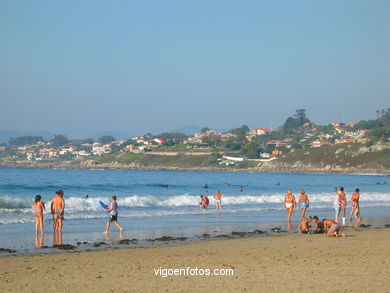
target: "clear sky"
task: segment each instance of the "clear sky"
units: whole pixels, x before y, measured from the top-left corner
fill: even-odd
[[[45,129],[55,133],[63,133],[71,137],[85,137],[101,131],[112,130],[134,134],[157,133],[186,125],[193,125],[227,129],[245,124],[251,127],[277,127],[298,108],[306,108],[309,118],[320,124],[338,120],[354,121],[375,117],[375,110],[390,107],[390,0],[302,1],[201,1],[96,1],[40,1],[0,0],[0,129],[27,130]]]

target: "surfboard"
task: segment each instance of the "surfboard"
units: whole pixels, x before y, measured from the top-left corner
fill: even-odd
[[[100,206],[104,209],[108,209],[109,207],[101,201],[99,201]]]

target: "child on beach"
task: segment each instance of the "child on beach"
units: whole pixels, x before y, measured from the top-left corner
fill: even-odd
[[[220,210],[222,209],[222,198],[224,197],[220,192],[220,190],[218,190],[216,194],[214,196],[215,201],[216,205],[216,208]]]
[[[312,218],[313,217],[309,216],[305,219],[304,219],[301,221],[298,229],[300,233],[305,233],[305,234],[309,232],[309,224],[312,220]]]
[[[316,232],[317,233],[323,233],[324,231],[323,222],[318,220],[320,219],[316,216],[314,216],[313,219],[313,221],[315,225],[312,229],[312,231]]]
[[[292,191],[290,188],[287,192],[286,196],[285,194],[283,205],[286,210],[287,210],[288,222],[288,227],[291,231],[291,217],[293,212],[296,205],[296,202],[295,197],[292,193]]]
[[[103,211],[108,212],[110,212],[110,215],[107,222],[105,232],[102,232],[107,235],[112,221],[119,229],[121,234],[123,233],[123,229],[117,220],[118,216],[118,209],[117,202],[117,198],[116,196],[112,196],[112,201],[110,206],[111,207]]]
[[[306,195],[304,190],[301,190],[300,193],[299,202],[299,206],[301,210],[301,220],[302,222],[305,218],[305,215],[306,211],[309,206],[309,200],[307,195]]]
[[[43,210],[45,209],[45,205],[44,202],[41,202],[41,197],[40,195],[36,195],[35,197],[35,201],[33,205],[35,218],[36,223],[35,228],[35,233],[38,234],[38,229],[39,227],[42,235],[44,233],[43,214]]]

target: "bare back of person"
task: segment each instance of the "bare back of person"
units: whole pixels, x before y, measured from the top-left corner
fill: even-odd
[[[63,198],[62,199],[63,194],[63,190],[59,190],[56,192],[56,196],[52,199],[51,204],[51,212],[53,216],[54,223],[53,224],[53,230],[56,232],[62,232],[62,221],[64,217],[65,202]]]

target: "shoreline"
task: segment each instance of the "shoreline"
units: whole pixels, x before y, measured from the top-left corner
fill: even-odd
[[[151,171],[186,171],[209,172],[243,172],[266,173],[292,173],[303,174],[307,173],[316,174],[340,174],[363,175],[367,175],[390,176],[390,170],[368,169],[347,168],[343,169],[315,168],[301,168],[303,167],[296,168],[292,165],[280,167],[281,166],[270,166],[250,168],[221,168],[209,167],[197,168],[199,167],[191,168],[187,168],[167,166],[160,166],[148,167],[125,165],[116,163],[114,164],[81,164],[84,162],[64,161],[63,162],[41,163],[31,163],[27,162],[19,163],[0,163],[0,168],[31,169],[50,169],[73,170],[128,170]]]
[[[74,291],[81,292],[147,292],[155,291],[194,292],[204,291],[213,292],[258,292],[263,291],[272,292],[289,291],[311,292],[316,288],[320,288],[324,292],[338,292],[342,291],[365,292],[372,291],[375,283],[375,292],[386,292],[390,285],[390,247],[387,243],[390,239],[390,229],[363,229],[357,232],[349,228],[345,238],[327,238],[323,234],[311,235],[295,233],[231,239],[217,239],[210,241],[184,242],[164,246],[115,249],[12,256],[0,258],[1,291],[14,292],[35,292],[39,291],[66,292]],[[233,275],[217,276],[175,275],[164,277],[155,273],[159,269],[187,268],[208,269],[233,269]]]
[[[128,230],[122,235],[115,231],[110,232],[107,236],[99,232],[74,233],[70,232],[64,232],[62,238],[64,238],[61,244],[56,247],[53,241],[53,232],[45,232],[44,238],[40,239],[42,247],[28,248],[29,247],[19,248],[8,246],[0,247],[0,258],[11,256],[27,256],[54,254],[69,252],[104,251],[109,250],[163,247],[222,240],[237,239],[246,239],[266,237],[276,237],[286,235],[300,234],[297,229],[299,223],[294,221],[292,230],[288,230],[287,226],[283,223],[272,223],[265,225],[252,225],[242,226],[238,225],[226,226],[222,229],[218,229],[214,227],[208,227],[208,231],[197,232],[196,227],[190,227],[191,233],[175,233],[175,228],[167,229],[161,233],[155,233],[159,230],[151,230],[150,234],[144,238],[137,237],[136,231]],[[365,217],[362,222],[359,231],[376,230],[381,230],[390,228],[390,217]],[[32,234],[28,236],[14,238],[16,241],[28,243],[35,239],[35,244],[39,239]],[[352,223],[348,223],[342,230],[355,233]]]

